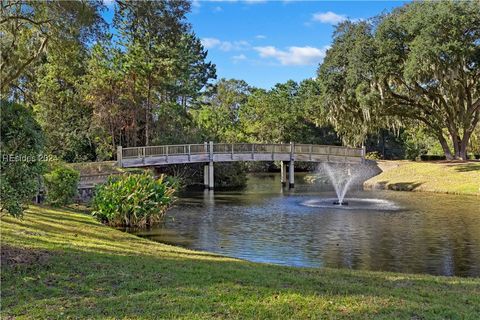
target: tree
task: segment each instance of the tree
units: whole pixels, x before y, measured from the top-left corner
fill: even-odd
[[[396,10],[382,21],[378,27],[376,41],[380,57],[377,71],[379,79],[379,91],[383,98],[385,111],[420,121],[426,125],[439,141],[448,159],[455,158],[467,160],[467,148],[471,135],[479,121],[480,116],[480,7],[477,2],[445,2],[430,3],[424,2],[413,3]],[[445,136],[449,136],[453,147],[452,152]]]
[[[376,125],[395,127],[402,123],[421,124],[438,139],[448,159],[466,159],[468,142],[480,118],[480,45],[480,6],[475,2],[444,2],[416,2],[408,4],[376,19],[354,23],[349,21],[339,25],[334,36],[334,42],[318,72],[320,82],[323,88],[322,97],[335,127],[342,133],[361,129],[359,136],[365,135],[367,131],[376,129]]]
[[[170,106],[174,103],[179,103],[186,109],[199,95],[210,79],[215,77],[215,65],[205,62],[207,54],[197,37],[191,31],[191,26],[186,22],[185,15],[190,9],[190,3],[186,1],[118,1],[118,6],[115,13],[114,24],[121,35],[121,45],[124,49],[125,56],[123,66],[125,72],[134,82],[132,86],[132,94],[133,100],[142,116],[137,119],[143,131],[143,144],[150,145],[152,134],[157,130],[156,125],[161,123],[161,119],[154,117],[160,114],[165,114],[165,110],[160,110]]]
[[[1,100],[0,102],[1,108],[0,116],[1,130],[1,140],[0,144],[1,148],[0,189],[0,212],[7,212],[16,217],[22,216],[24,210],[27,205],[38,192],[38,186],[39,178],[43,171],[44,167],[41,162],[41,153],[43,149],[43,135],[40,126],[34,119],[31,112],[22,105]]]
[[[2,36],[2,95],[13,101],[21,102],[34,110],[34,115],[42,127],[46,140],[46,150],[51,153],[67,161],[82,161],[95,159],[95,150],[88,131],[91,115],[91,108],[84,104],[80,91],[85,70],[84,63],[88,56],[88,49],[91,40],[101,37],[105,25],[100,13],[103,7],[100,1],[51,1],[45,2],[21,1],[2,2],[3,19],[1,20]]]
[[[1,85],[1,92],[4,96],[11,88],[16,86],[16,82],[24,73],[28,67],[36,62],[46,53],[48,48],[60,48],[73,38],[80,38],[83,43],[100,31],[103,26],[103,20],[98,12],[102,7],[101,1],[56,1],[40,2],[32,1],[12,0],[10,1],[2,1],[1,6],[0,30],[2,34],[0,72],[2,80]]]
[[[373,43],[372,27],[369,22],[363,21],[356,23],[347,21],[338,25],[333,36],[333,46],[328,50],[324,61],[320,66],[317,73],[320,90],[318,97],[320,104],[313,114],[315,119],[326,120],[333,125],[335,129],[342,137],[345,144],[358,145],[365,139],[368,134],[376,131],[385,125],[376,109],[378,102],[378,96],[370,88],[375,85],[375,72],[374,74],[376,52]]]
[[[92,48],[90,58],[87,63],[85,80],[83,84],[82,90],[85,103],[92,109],[92,116],[89,130],[91,131],[96,152],[97,159],[102,160],[111,159],[116,149],[116,145],[126,145],[135,146],[137,139],[137,130],[136,126],[138,119],[138,109],[132,95],[132,87],[134,80],[128,77],[122,68],[124,55],[118,49],[113,47],[109,39],[103,42],[95,44]]]
[[[240,120],[239,116],[241,107],[245,104],[250,94],[252,89],[245,81],[232,79],[220,79],[210,90],[205,93],[202,107],[196,110],[191,111],[198,126],[203,129],[206,140],[214,140],[224,142],[235,142],[242,140],[241,133]]]
[[[36,78],[35,89],[33,94],[34,100],[33,106],[37,120],[41,125],[46,138],[46,149],[48,153],[56,156],[68,162],[96,160],[95,149],[91,133],[89,129],[92,116],[92,108],[84,102],[81,92],[85,74],[85,61],[89,55],[82,43],[72,41],[64,43],[62,50],[54,49],[50,50],[44,62],[35,69]]]
[[[291,80],[283,84],[278,84],[272,89],[268,91],[261,89],[254,90],[243,107],[240,110],[239,116],[242,128],[242,132],[250,141],[255,142],[283,143],[291,141],[309,143],[328,142],[323,140],[324,137],[330,134],[323,128],[316,126],[311,120],[309,113],[311,107],[310,100],[316,88],[307,81],[299,85],[295,82]]]

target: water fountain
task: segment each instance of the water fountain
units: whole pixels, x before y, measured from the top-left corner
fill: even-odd
[[[340,164],[324,163],[317,169],[317,177],[327,177],[334,189],[336,194],[336,198],[320,198],[308,199],[300,204],[311,207],[351,210],[382,210],[387,211],[399,209],[398,205],[389,200],[372,198],[346,198],[347,194],[352,187],[360,184],[367,179],[375,174],[374,167],[367,164]]]
[[[334,205],[338,205],[342,206],[344,205],[348,205],[348,202],[344,201],[347,192],[352,183],[355,179],[356,175],[352,174],[352,168],[347,166],[337,167],[336,168],[331,165],[325,162],[323,165],[324,170],[327,174],[335,190],[338,200],[333,202]]]

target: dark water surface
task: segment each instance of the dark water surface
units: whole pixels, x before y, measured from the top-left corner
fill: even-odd
[[[355,190],[346,194],[350,205],[344,209],[330,204],[334,194],[330,186],[322,183],[308,184],[305,173],[296,175],[296,188],[291,190],[281,188],[279,174],[264,174],[249,177],[248,187],[242,191],[202,191],[185,193],[168,215],[164,224],[151,229],[133,232],[140,236],[161,242],[255,261],[294,266],[315,267],[327,267],[465,276],[480,276],[480,198],[473,196],[461,196],[441,194]]]

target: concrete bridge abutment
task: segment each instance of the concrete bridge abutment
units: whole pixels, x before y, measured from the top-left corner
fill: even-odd
[[[214,188],[214,168],[213,161],[210,161],[208,164],[204,165],[204,185],[205,189],[213,190]]]

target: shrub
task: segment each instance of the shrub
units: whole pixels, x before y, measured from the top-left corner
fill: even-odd
[[[173,203],[175,190],[171,183],[162,176],[157,179],[147,173],[141,174],[133,174],[110,178],[106,183],[97,187],[93,200],[93,206],[94,210],[92,213],[95,217],[104,223],[115,226],[135,226],[140,227],[150,225],[161,220],[168,207]]]
[[[38,186],[39,178],[43,172],[44,168],[41,157],[44,139],[40,126],[35,120],[29,110],[21,105],[1,100],[0,103],[0,120],[1,126],[0,153],[0,212],[7,212],[13,216],[17,217],[21,217],[26,206],[38,192]]]
[[[72,168],[68,167],[64,165],[59,165],[50,172],[44,175],[44,179],[46,190],[46,198],[47,202],[55,206],[67,205],[72,203],[74,199],[78,192],[78,184],[80,177],[80,173]]]

